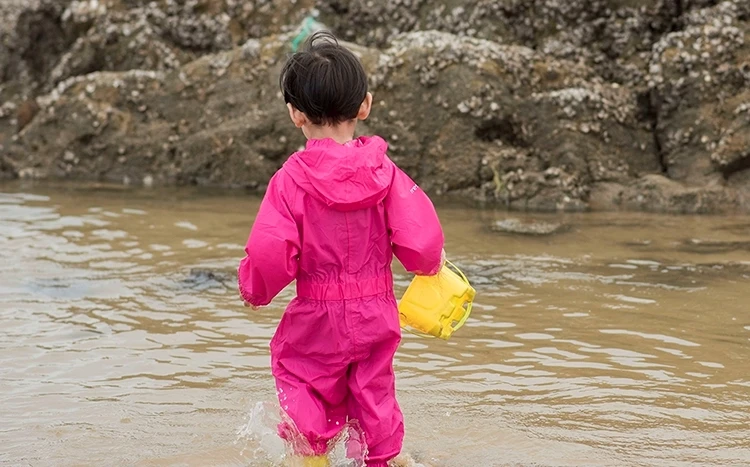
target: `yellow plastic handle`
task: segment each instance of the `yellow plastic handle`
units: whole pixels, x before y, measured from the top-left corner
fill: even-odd
[[[453,333],[454,332],[461,328],[465,324],[469,317],[471,313],[473,305],[473,302],[469,301],[466,312],[460,321],[456,325],[453,329]],[[468,279],[463,272],[450,261],[446,261],[446,264],[450,265],[455,271],[462,279],[465,283],[471,287],[471,285]]]
[[[436,338],[436,336],[412,329],[409,327],[405,327],[401,329],[407,332],[408,333],[418,337],[425,338]]]
[[[445,264],[451,266],[454,270],[463,280],[466,284],[470,285],[470,283],[467,278],[461,270],[451,262],[446,260]]]

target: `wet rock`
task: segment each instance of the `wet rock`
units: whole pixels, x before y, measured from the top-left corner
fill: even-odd
[[[0,7],[0,82],[18,80],[26,93],[47,85],[45,92],[53,85],[70,77],[98,71],[155,70],[174,69],[205,54],[231,49],[247,40],[294,29],[313,6],[312,0],[285,1],[281,0],[71,0],[5,0]]]
[[[45,75],[52,69],[62,53],[67,49],[73,39],[62,26],[62,16],[67,2],[51,0],[6,0],[0,7],[0,77],[2,82],[16,80],[21,83],[35,83],[43,80]]]
[[[656,111],[658,124],[655,129],[662,153],[663,166],[670,178],[690,183],[704,183],[718,173],[726,178],[748,167],[744,148],[748,126],[745,103],[750,97],[747,86],[750,75],[750,46],[746,38],[750,32],[750,25],[745,20],[748,8],[746,2],[724,1],[715,6],[692,12],[684,17],[685,29],[665,35],[655,46],[649,67],[649,82],[652,94],[651,99]]]
[[[652,174],[643,177],[624,186],[616,184],[600,185],[592,195],[596,200],[598,209],[619,209],[665,213],[692,214],[729,213],[747,209],[741,194],[735,190],[729,190],[718,181],[710,185],[702,186],[690,186],[678,181],[672,180],[662,175]]]
[[[548,0],[469,0],[458,2],[443,0],[390,0],[379,2],[363,0],[319,0],[317,4],[326,22],[332,25],[336,32],[349,40],[371,46],[383,47],[399,34],[405,32],[436,30],[447,32],[463,37],[475,37],[505,44],[523,45],[557,58],[585,62],[608,80],[629,85],[644,87],[651,47],[663,34],[681,28],[681,18],[686,12],[714,4],[712,0],[683,1],[669,0],[584,0],[570,1]]]
[[[8,164],[20,175],[22,170],[28,177],[98,180],[132,184],[151,183],[218,185],[261,189],[287,156],[303,143],[303,137],[290,125],[283,105],[278,105],[276,86],[269,77],[278,73],[265,62],[270,56],[261,54],[251,61],[243,57],[239,48],[229,52],[206,56],[170,73],[152,71],[98,72],[62,81],[50,94],[38,98],[41,111],[6,150]],[[260,48],[275,49],[273,56],[283,55],[284,41],[266,40]],[[75,162],[64,156],[68,152],[75,154]],[[262,79],[252,78],[262,72]]]
[[[383,135],[390,141],[390,156],[434,194],[453,193],[518,209],[554,211],[587,209],[591,187],[602,182],[624,182],[659,169],[651,130],[637,121],[637,96],[624,87],[604,82],[592,68],[582,64],[551,58],[529,48],[436,32],[415,32],[396,37],[384,51],[354,47],[370,71],[376,100],[372,115],[362,130]],[[302,144],[302,137],[288,122],[284,106],[279,102],[275,75],[289,48],[289,35],[263,39],[229,52],[207,55],[170,72],[97,73],[63,81],[47,96],[39,98],[43,110],[10,149],[14,166],[34,169],[34,176],[119,180],[135,183],[152,173],[156,183],[188,183],[262,188],[287,155]],[[59,159],[68,150],[79,156],[76,165]],[[59,135],[54,139],[43,137],[52,131]],[[57,154],[57,159],[40,155]]]
[[[567,230],[568,226],[560,223],[540,221],[540,220],[525,221],[515,218],[510,218],[495,222],[490,225],[490,229],[495,232],[530,236],[547,236],[560,233]]]
[[[637,97],[631,90],[604,82],[593,69],[582,64],[551,58],[528,48],[435,32],[414,32],[393,38],[392,46],[381,53],[373,78],[376,103],[369,127],[385,135],[398,135],[391,148],[394,160],[417,175],[427,189],[437,193],[461,191],[479,200],[505,204],[513,208],[554,211],[585,209],[592,184],[609,180],[627,180],[640,174],[660,171],[650,129],[638,121]],[[406,120],[406,115],[430,115],[422,119]],[[419,138],[415,135],[435,135],[430,138]]]
[[[136,69],[141,70],[164,71],[178,68],[182,64],[195,59],[198,55],[182,49],[164,37],[165,31],[154,24],[146,11],[138,9],[120,13],[100,14],[93,19],[85,34],[81,35],[64,55],[60,59],[47,77],[47,89],[71,77],[79,76],[99,71],[123,71]],[[65,22],[75,24],[83,20],[72,14],[65,17]]]
[[[537,46],[547,38],[555,36],[561,31],[570,31],[583,26],[594,29],[594,22],[617,17],[627,18],[633,13],[649,7],[656,14],[664,2],[642,0],[624,1],[581,1],[565,2],[554,0],[532,0],[528,1],[504,0],[469,0],[461,2],[453,2],[442,0],[389,0],[378,2],[363,0],[322,0],[317,3],[323,15],[342,36],[357,42],[383,46],[398,32],[412,32],[418,30],[439,30],[462,36],[469,36],[487,39],[500,38],[504,41],[524,42],[530,46]]]
[[[202,289],[217,285],[223,287],[230,289],[237,289],[237,276],[236,271],[228,270],[222,270],[194,268],[190,270],[184,282],[189,287]]]
[[[288,154],[302,145],[302,137],[288,123],[276,84],[279,67],[306,17],[313,17],[352,41],[370,72],[375,100],[372,116],[360,132],[382,134],[390,143],[390,156],[430,191],[521,210],[643,209],[676,212],[707,212],[737,208],[750,210],[750,136],[748,42],[750,5],[742,0],[575,0],[469,0],[462,2],[443,0],[246,0],[5,0],[0,8],[0,177],[58,177],[147,184],[180,183],[246,187],[261,190]]]

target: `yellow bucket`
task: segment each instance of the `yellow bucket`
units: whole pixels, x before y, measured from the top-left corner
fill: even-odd
[[[463,273],[453,263],[447,262],[436,276],[416,276],[404,294],[399,304],[400,326],[409,332],[419,335],[436,337],[447,340],[453,333],[464,325],[470,314],[476,293]]]

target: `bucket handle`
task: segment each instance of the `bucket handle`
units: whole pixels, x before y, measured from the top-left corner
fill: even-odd
[[[466,322],[471,314],[473,303],[469,302],[466,312],[461,319],[456,325],[453,329],[454,332],[461,328]],[[466,284],[470,286],[470,282],[463,272],[451,262],[446,260],[446,264],[452,267],[459,275],[463,280]]]
[[[409,327],[405,327],[401,329],[407,332],[408,333],[418,337],[425,338],[435,338],[435,336],[423,332],[408,328]]]

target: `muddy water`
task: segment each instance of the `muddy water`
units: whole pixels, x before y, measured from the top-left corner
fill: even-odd
[[[543,238],[505,236],[487,231],[484,225],[507,214],[445,208],[440,210],[447,234],[449,255],[470,275],[480,295],[472,320],[448,343],[406,336],[396,362],[400,399],[408,421],[406,451],[437,466],[558,465],[750,465],[750,217],[672,217],[626,214],[589,214],[537,219],[562,221],[570,227],[565,233]],[[289,292],[261,312],[251,313],[239,306],[231,273],[240,255],[258,200],[242,196],[190,191],[131,191],[80,186],[48,188],[4,184],[0,202],[0,465],[265,465],[254,441],[236,436],[255,403],[273,399],[267,346]],[[409,278],[398,270],[399,289]]]

